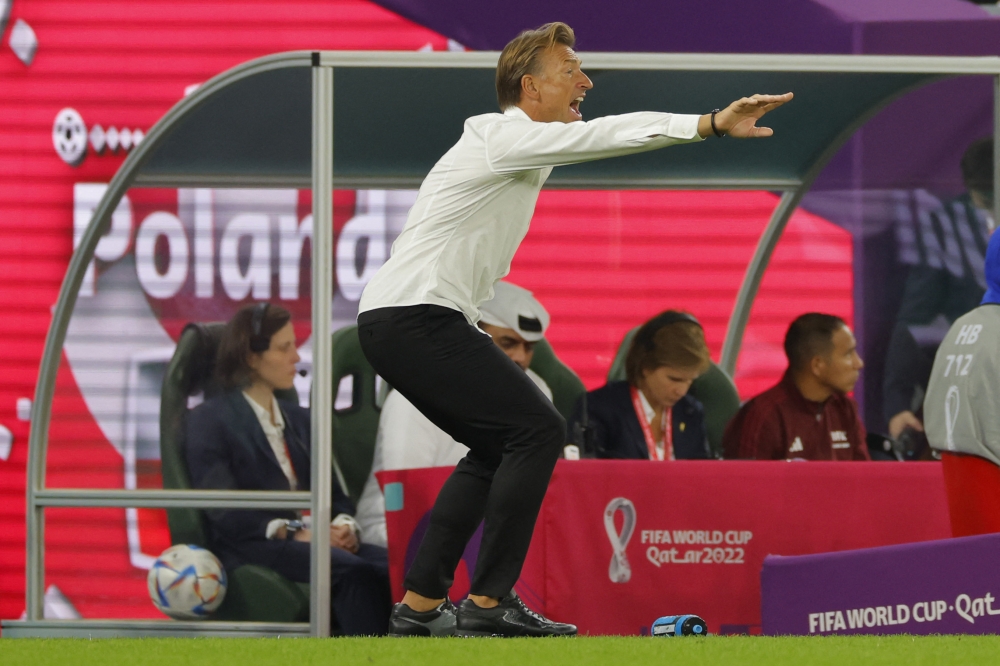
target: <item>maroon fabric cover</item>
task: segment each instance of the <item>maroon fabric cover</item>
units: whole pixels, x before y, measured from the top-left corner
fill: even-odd
[[[807,400],[797,388],[790,374],[786,372],[781,381],[775,386],[747,402],[728,425],[723,440],[725,458],[769,460],[871,460],[866,445],[866,431],[859,417],[854,401],[846,395],[834,395],[822,403]]]

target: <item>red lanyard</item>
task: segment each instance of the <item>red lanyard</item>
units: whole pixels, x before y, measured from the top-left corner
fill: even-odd
[[[672,439],[672,409],[664,409],[664,445],[662,452],[656,446],[650,424],[647,420],[638,390],[634,387],[630,387],[631,395],[636,414],[644,435],[651,460],[673,460]]]

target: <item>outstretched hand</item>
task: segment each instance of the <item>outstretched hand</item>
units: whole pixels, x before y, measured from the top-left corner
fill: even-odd
[[[792,92],[781,95],[765,95],[757,94],[737,100],[716,114],[715,121],[716,127],[720,132],[736,138],[749,138],[768,137],[773,135],[773,130],[768,127],[758,127],[755,122],[764,115],[794,98]]]

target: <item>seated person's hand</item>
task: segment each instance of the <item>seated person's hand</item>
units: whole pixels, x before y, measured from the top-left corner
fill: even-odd
[[[311,538],[311,531],[307,528],[302,528],[295,532],[292,540],[306,542],[310,542]],[[284,526],[280,526],[277,530],[272,538],[279,540],[285,540],[287,537],[287,528]]]
[[[909,411],[904,411],[897,414],[890,419],[888,424],[889,436],[896,440],[904,430],[908,427],[920,432],[924,431],[923,425],[913,412]]]
[[[340,525],[334,525],[330,527],[330,536],[331,546],[339,548],[351,553],[357,553],[360,544],[354,532],[349,525],[342,524]]]

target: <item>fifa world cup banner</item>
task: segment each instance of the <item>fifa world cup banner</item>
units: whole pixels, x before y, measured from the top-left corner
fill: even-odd
[[[844,552],[794,557],[767,557],[762,573],[762,612],[764,633],[772,635],[892,634],[1000,634],[1000,572],[996,565],[1000,544],[1000,533]]]
[[[939,463],[807,463],[739,461],[683,461],[671,463],[602,460],[560,461],[557,465],[535,528],[532,544],[516,589],[528,605],[554,619],[577,624],[584,634],[648,635],[650,625],[658,616],[689,613],[704,617],[711,633],[761,633],[761,568],[768,554],[799,555],[943,539],[950,535],[943,480]],[[382,471],[378,476],[386,494],[391,576],[397,598],[402,594],[402,579],[426,530],[431,506],[450,469]],[[478,532],[461,560],[451,598],[459,600],[467,593],[479,549]]]

